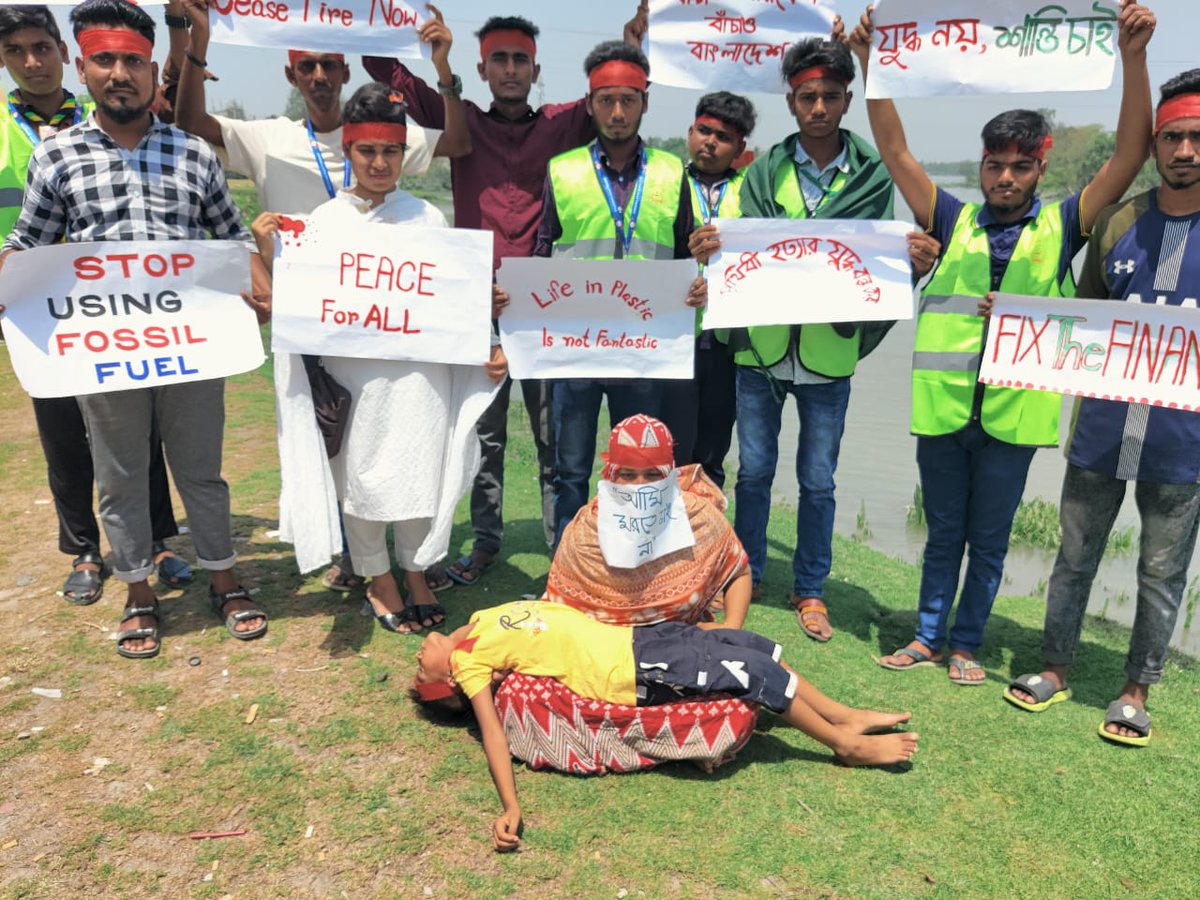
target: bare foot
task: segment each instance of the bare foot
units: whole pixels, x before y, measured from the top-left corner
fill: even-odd
[[[831,723],[857,734],[864,735],[890,731],[895,728],[911,720],[912,713],[908,712],[896,714],[870,710],[854,710],[852,714],[847,716],[841,721]]]
[[[907,761],[916,753],[919,735],[913,731],[905,733],[867,736],[860,736],[847,741],[842,749],[834,752],[841,763],[848,766],[885,766]]]

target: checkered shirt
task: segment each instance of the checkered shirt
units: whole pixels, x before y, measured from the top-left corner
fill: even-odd
[[[22,212],[2,248],[24,249],[60,242],[204,239],[210,234],[217,239],[249,240],[215,152],[202,140],[156,120],[134,150],[124,149],[99,127],[94,116],[41,142],[33,153],[28,170]]]

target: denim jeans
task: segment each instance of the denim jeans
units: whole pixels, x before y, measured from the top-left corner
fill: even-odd
[[[945,643],[949,616],[957,593],[964,549],[968,554],[968,562],[949,646],[974,653],[982,643],[984,628],[1001,582],[1013,519],[1022,495],[1035,448],[1015,445],[989,436],[975,420],[956,433],[934,437],[918,437],[917,456],[927,527],[919,600],[917,640],[937,652]]]
[[[1125,668],[1127,679],[1139,684],[1159,683],[1187,580],[1187,568],[1195,546],[1200,515],[1200,484],[1162,484],[1135,481],[1135,497],[1141,521],[1137,606]],[[1049,583],[1043,642],[1044,659],[1049,665],[1069,666],[1073,660],[1090,591],[1111,530],[1126,491],[1126,481],[1069,465],[1064,480],[1060,508],[1063,538]]]
[[[793,592],[802,597],[823,597],[823,586],[832,565],[831,549],[835,510],[834,478],[850,393],[850,378],[819,384],[778,384],[794,397],[801,425],[796,454],[796,475],[799,486],[796,539],[793,561]],[[761,582],[767,554],[766,533],[771,507],[771,488],[778,460],[778,440],[782,412],[787,398],[777,398],[767,377],[755,369],[738,365],[736,376],[736,421],[739,449],[739,467],[735,488],[735,530],[748,555],[754,584]]]
[[[555,549],[566,526],[588,500],[590,480],[596,455],[596,438],[601,400],[607,395],[610,420],[614,425],[627,417],[640,413],[657,417],[660,411],[660,400],[663,385],[661,381],[647,379],[598,381],[586,379],[562,379],[551,382],[551,409],[555,447],[554,501],[555,525]]]

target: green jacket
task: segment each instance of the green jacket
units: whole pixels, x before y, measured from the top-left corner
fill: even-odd
[[[0,237],[7,236],[14,226],[21,211],[29,162],[35,146],[14,118],[6,103],[0,106]],[[85,116],[90,113],[94,105],[90,100],[83,104],[81,115]]]

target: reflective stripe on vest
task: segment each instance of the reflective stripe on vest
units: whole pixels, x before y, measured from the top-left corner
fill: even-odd
[[[918,318],[912,368],[912,433],[931,436],[956,432],[970,422],[984,342],[984,318],[978,315],[977,302],[991,290],[991,259],[986,229],[976,225],[980,204],[966,204],[961,211],[938,268],[923,294]],[[999,288],[1000,292],[1043,297],[1072,296],[1074,291],[1069,272],[1065,286],[1058,282],[1063,241],[1061,204],[1043,205],[1037,217],[1023,228]],[[1017,445],[1050,446],[1057,443],[1061,397],[1057,394],[991,386],[985,386],[980,418],[983,428],[993,437]]]
[[[552,247],[552,256],[556,258],[585,259],[674,259],[675,224],[678,213],[683,167],[678,157],[668,152],[647,148],[646,177],[642,204],[628,253],[618,253],[620,242],[602,190],[598,183],[589,144],[556,156],[549,163],[549,174],[562,234]],[[630,210],[627,203],[625,211],[626,226]]]
[[[845,377],[853,374],[859,357],[860,340],[857,332],[850,338],[841,337],[829,324],[807,324],[797,327],[799,334],[797,349],[800,361],[807,370],[826,377]],[[793,326],[786,325],[752,326],[747,329],[751,349],[739,351],[734,357],[736,364],[769,367],[781,361],[788,351]],[[775,200],[793,220],[810,218],[801,188],[795,161],[791,157],[783,159],[775,173]],[[846,174],[838,170],[827,195],[839,194],[848,181]]]

